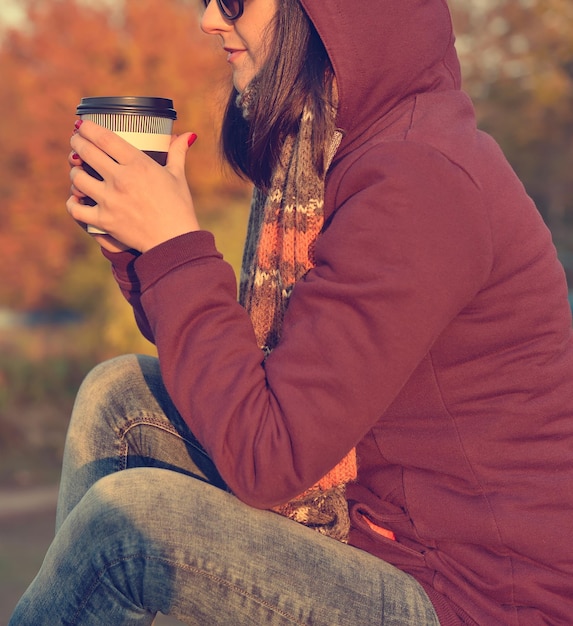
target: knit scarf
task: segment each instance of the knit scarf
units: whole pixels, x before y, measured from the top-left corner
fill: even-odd
[[[298,136],[288,136],[284,143],[279,164],[273,175],[269,191],[265,194],[258,189],[254,190],[244,252],[240,286],[240,301],[250,314],[258,344],[267,357],[280,340],[283,319],[295,282],[315,266],[314,245],[323,225],[324,177],[318,174],[313,162],[311,146],[312,128],[314,116],[310,106],[305,106],[302,116]],[[347,540],[350,525],[344,485],[356,478],[356,455],[354,449],[317,483],[294,499],[272,510],[343,542]],[[326,159],[326,172],[343,135],[335,130],[333,114],[331,137]],[[237,99],[237,104],[243,108],[243,115],[248,119],[250,102],[256,95],[256,89],[252,86]]]

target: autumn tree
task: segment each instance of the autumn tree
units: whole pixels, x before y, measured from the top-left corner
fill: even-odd
[[[247,204],[248,187],[220,166],[217,141],[218,123],[228,87],[228,71],[216,42],[198,29],[199,0],[119,0],[94,7],[81,0],[21,0],[28,18],[22,27],[0,34],[0,195],[2,279],[0,283],[0,305],[23,309],[68,306],[89,309],[102,301],[102,290],[111,284],[107,269],[92,241],[79,230],[64,210],[69,188],[67,157],[76,108],[81,97],[116,94],[155,95],[173,98],[179,115],[174,132],[195,131],[200,135],[188,158],[188,177],[199,208],[212,210],[203,223],[210,225],[216,209],[228,220],[235,197]],[[573,250],[573,236],[560,234],[573,219],[573,37],[573,2],[564,0],[452,0],[466,88],[475,101],[480,126],[492,133],[498,140],[557,236]]]
[[[35,307],[90,306],[101,261],[94,253],[94,243],[73,223],[64,208],[69,189],[67,157],[77,104],[83,96],[114,95],[153,95],[172,98],[179,115],[174,132],[195,131],[200,136],[188,158],[189,178],[199,206],[226,208],[235,196],[246,197],[246,185],[221,167],[218,152],[218,122],[228,86],[228,72],[219,48],[199,29],[199,3],[180,0],[127,0],[113,13],[100,4],[97,9],[75,0],[23,0],[27,14],[26,24],[4,33],[0,45],[0,192],[2,271],[0,286],[0,305],[23,309]],[[84,287],[80,275],[86,278]]]

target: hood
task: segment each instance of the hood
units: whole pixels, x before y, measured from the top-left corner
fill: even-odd
[[[345,142],[357,137],[375,121],[383,117],[400,102],[416,94],[460,88],[461,83],[460,68],[454,45],[453,29],[449,11],[444,0],[300,0],[317,30],[331,59],[337,80],[339,96],[338,125],[345,135]]]

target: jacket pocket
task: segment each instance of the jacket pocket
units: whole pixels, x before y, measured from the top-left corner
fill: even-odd
[[[413,567],[417,569],[421,567],[425,569],[425,555],[426,549],[420,544],[409,539],[414,532],[408,515],[400,509],[393,507],[387,511],[375,512],[366,505],[362,504],[356,504],[350,507],[350,515],[354,533],[353,539],[357,539],[356,545],[363,547],[365,542],[370,546],[363,549],[366,549],[388,562],[400,568],[409,570]],[[387,537],[371,526],[373,525],[392,532],[395,538]]]

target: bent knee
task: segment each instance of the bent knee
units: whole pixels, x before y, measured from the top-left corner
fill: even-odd
[[[58,534],[60,542],[68,542],[71,548],[84,542],[86,553],[91,551],[93,546],[98,552],[123,542],[127,548],[128,542],[135,542],[146,533],[146,529],[149,524],[149,512],[155,506],[153,498],[148,498],[145,471],[140,469],[121,471],[104,476],[91,486],[67,517]]]
[[[131,354],[117,357],[97,365],[87,374],[78,391],[70,425],[70,432],[77,426],[81,432],[88,428],[100,428],[103,422],[117,424],[126,418],[132,411],[142,407],[153,405],[154,399],[153,385],[162,384],[157,359]]]
[[[173,480],[173,472],[164,469],[145,467],[147,468],[132,468],[116,472],[100,478],[85,494],[83,503],[88,516],[108,520],[111,524],[129,521],[129,525],[133,528],[141,528],[147,526],[158,513],[158,503],[164,499],[167,485]]]
[[[90,390],[100,387],[106,388],[111,384],[116,385],[118,380],[124,378],[132,379],[134,374],[141,375],[141,369],[136,355],[132,354],[126,354],[111,359],[98,364],[85,377],[80,388],[80,392],[86,389]]]
[[[78,394],[80,401],[82,396],[88,397],[92,403],[100,398],[114,397],[118,398],[128,391],[137,387],[140,383],[160,377],[158,361],[155,357],[127,354],[103,362],[94,367],[86,376],[81,385]]]

